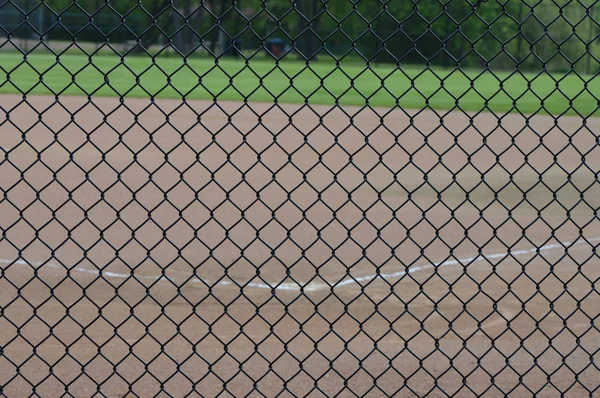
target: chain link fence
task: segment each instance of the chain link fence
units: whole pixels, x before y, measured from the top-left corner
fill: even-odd
[[[211,1],[207,0],[0,0],[0,396],[7,397],[330,397],[526,397],[599,397],[600,297],[598,293],[600,228],[599,71],[600,4],[596,1],[340,0]]]

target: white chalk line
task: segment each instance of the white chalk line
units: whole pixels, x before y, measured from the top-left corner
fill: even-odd
[[[266,283],[252,282],[248,283],[238,282],[239,286],[263,289],[287,291],[300,291],[311,292],[341,287],[379,279],[386,280],[399,278],[408,274],[429,269],[445,267],[453,265],[462,265],[485,260],[501,259],[511,256],[515,257],[524,255],[549,251],[581,245],[588,242],[600,242],[600,237],[586,239],[580,238],[575,241],[566,241],[558,243],[548,244],[543,246],[500,253],[485,254],[453,260],[449,260],[414,266],[408,269],[391,273],[383,273],[353,277],[348,277],[343,280],[332,285],[313,281],[302,283],[280,283],[271,285]],[[158,281],[172,281],[168,276],[143,275],[135,274],[134,272],[126,274],[81,267],[73,267],[70,272],[74,271],[112,278],[124,279],[133,278]],[[11,264],[26,265],[36,268],[44,266],[67,271],[64,266],[48,262],[34,262],[21,259],[10,260],[6,259],[0,259],[0,264]],[[233,282],[224,280],[216,282],[207,279],[194,277],[189,280],[193,283],[201,283],[210,286],[218,285],[227,286],[237,285]]]

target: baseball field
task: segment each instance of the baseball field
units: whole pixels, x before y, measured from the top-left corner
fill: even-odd
[[[600,373],[595,361],[600,348],[597,246],[600,242],[598,118],[599,79],[588,76],[483,72],[350,64],[253,61],[157,59],[134,57],[63,55],[59,61],[47,54],[6,54],[0,61],[0,395],[57,397],[246,396],[275,396],[522,397],[595,396]]]

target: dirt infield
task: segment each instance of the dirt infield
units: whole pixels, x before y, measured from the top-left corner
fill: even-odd
[[[595,247],[600,241],[600,223],[595,212],[600,204],[598,132],[600,121],[536,116],[419,112],[395,110],[259,104],[134,100],[69,98],[1,96],[0,111],[0,396],[110,396],[260,396],[271,396],[333,396],[503,396],[563,396],[582,397],[597,388],[600,372],[595,364],[600,334],[594,323],[600,307],[596,284],[600,269]]]

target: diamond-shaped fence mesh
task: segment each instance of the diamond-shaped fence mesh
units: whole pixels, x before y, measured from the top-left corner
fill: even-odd
[[[0,0],[0,397],[356,397],[567,397],[600,396],[599,333],[600,144],[600,2],[593,0],[268,0]]]

